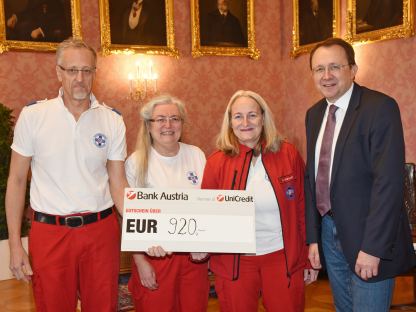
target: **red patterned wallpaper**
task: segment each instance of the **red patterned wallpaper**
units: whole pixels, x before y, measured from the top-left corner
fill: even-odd
[[[263,0],[255,1],[255,14],[256,44],[262,55],[257,62],[245,57],[211,57],[191,58],[190,0],[174,0],[174,9],[176,44],[180,54],[180,59],[162,56],[152,57],[160,77],[158,85],[160,91],[170,93],[182,99],[187,105],[190,119],[185,128],[184,141],[200,146],[207,154],[213,150],[214,138],[219,129],[223,111],[231,95],[238,89],[250,89],[261,94],[273,109],[279,130],[305,154],[304,116],[307,108],[319,99],[319,95],[314,89],[308,66],[308,55],[303,55],[295,59],[290,59],[292,24],[292,11],[291,0],[279,1]],[[416,84],[413,76],[416,71],[416,38],[393,40],[370,44],[356,48],[359,69],[356,82],[386,93],[397,99],[401,110],[405,133],[407,161],[416,161]],[[59,86],[54,70],[54,53],[8,52],[0,55],[0,101],[13,109],[17,115],[23,105],[33,100],[54,97]],[[97,77],[94,90],[99,99],[121,111],[126,121],[129,149],[133,150],[137,129],[139,104],[127,99],[128,86],[127,75],[130,69],[130,64],[134,64],[135,56],[117,56],[99,57]],[[81,0],[81,10],[84,39],[98,49],[100,44],[98,0]]]

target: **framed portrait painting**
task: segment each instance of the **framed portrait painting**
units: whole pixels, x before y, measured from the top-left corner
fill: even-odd
[[[55,51],[58,43],[70,37],[81,37],[80,0],[0,0],[0,53],[11,49],[18,50]]]
[[[173,0],[99,0],[101,37],[102,51],[103,55],[122,53],[130,54],[135,53],[154,54],[178,56],[178,52],[175,46],[173,11]]]
[[[296,56],[299,54],[309,52],[315,44],[324,40],[338,35],[340,27],[340,15],[339,0],[293,0],[293,23],[292,56]]]
[[[255,45],[254,14],[254,0],[191,0],[192,40],[192,55],[195,57],[206,55],[247,56],[258,60],[260,54]]]
[[[370,42],[389,39],[411,37],[414,33],[414,20],[413,12],[414,0],[348,0],[347,17],[347,31],[346,40],[353,42]]]

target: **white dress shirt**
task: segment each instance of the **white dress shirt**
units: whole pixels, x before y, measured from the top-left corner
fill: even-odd
[[[349,90],[343,95],[334,103],[332,103],[327,100],[328,103],[321,126],[317,140],[315,150],[315,180],[317,175],[320,155],[320,151],[324,132],[329,110],[329,106],[332,104],[336,105],[338,108],[335,113],[336,121],[332,145],[331,156],[331,162],[329,174],[331,178],[332,171],[332,167],[335,149],[337,141],[340,131],[351,97],[353,89],[354,84],[353,83]]]

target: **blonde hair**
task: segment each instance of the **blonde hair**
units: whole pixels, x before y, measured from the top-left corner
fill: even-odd
[[[153,141],[148,128],[155,106],[163,104],[175,104],[177,107],[182,121],[186,121],[186,111],[184,103],[178,99],[169,95],[161,95],[163,96],[156,97],[152,99],[143,106],[140,111],[140,115],[141,123],[136,142],[135,153],[135,160],[137,165],[136,180],[136,187],[147,187],[147,180],[149,157]]]
[[[246,97],[254,100],[260,107],[263,117],[263,127],[259,141],[254,149],[256,156],[261,152],[261,144],[264,143],[264,152],[268,151],[275,152],[279,150],[282,138],[278,133],[273,120],[273,115],[265,100],[258,94],[252,91],[238,90],[231,98],[226,108],[220,132],[217,138],[216,145],[218,149],[228,155],[234,156],[239,153],[239,142],[231,126],[231,109],[236,100],[241,97]]]

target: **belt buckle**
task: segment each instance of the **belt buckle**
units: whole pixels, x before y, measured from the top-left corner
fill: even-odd
[[[84,225],[84,221],[83,216],[67,216],[69,217],[65,217],[65,225],[72,228],[76,228],[80,227]],[[76,224],[71,224],[72,221],[76,222],[74,223]],[[78,223],[80,224],[77,224]]]

